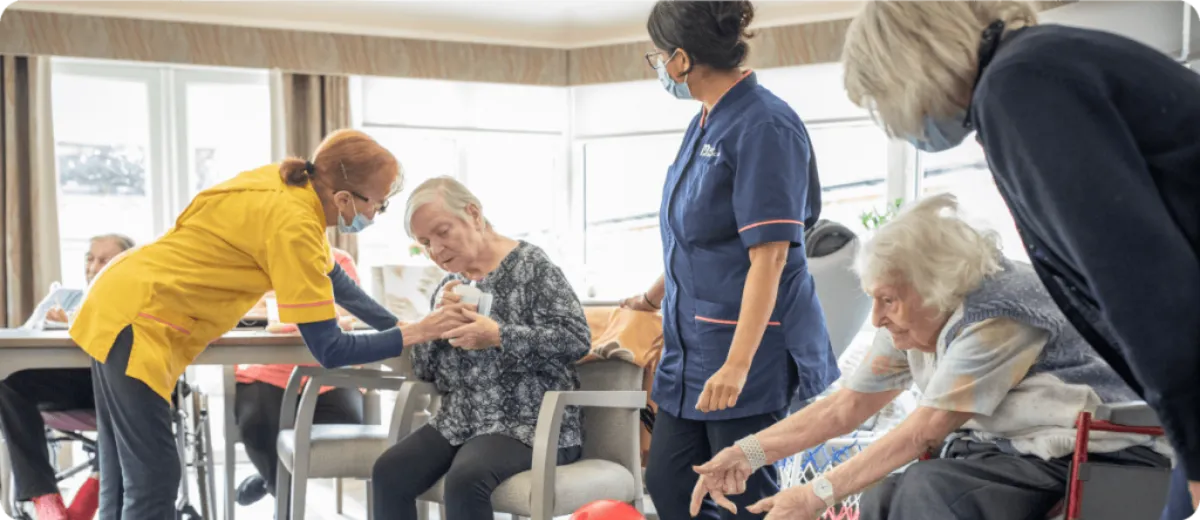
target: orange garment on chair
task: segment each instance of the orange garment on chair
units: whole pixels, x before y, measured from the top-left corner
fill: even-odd
[[[286,364],[279,365],[238,365],[235,370],[235,378],[238,383],[248,384],[257,382],[261,382],[282,388],[286,388],[287,384],[296,365]],[[359,283],[359,279],[356,266],[352,257],[345,251],[331,247],[332,257],[355,283]],[[320,389],[321,394],[336,387],[327,386]],[[265,307],[265,296],[256,307],[261,306]]]

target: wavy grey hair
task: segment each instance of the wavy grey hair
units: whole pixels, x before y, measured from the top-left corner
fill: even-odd
[[[474,205],[482,214],[483,206],[480,200],[461,182],[451,177],[445,176],[440,176],[425,181],[416,187],[409,196],[406,207],[404,224],[406,232],[413,239],[412,219],[415,212],[424,205],[434,202],[441,202],[446,209],[465,221],[469,221],[471,217],[467,211],[468,207]],[[492,225],[484,217],[484,223],[489,229]]]
[[[977,288],[985,278],[1001,270],[1001,254],[998,233],[976,229],[958,216],[958,199],[948,193],[925,198],[903,209],[899,215],[878,229],[860,251],[856,260],[856,267],[864,288],[869,294],[880,284],[909,282],[927,306],[932,306],[943,312],[950,312],[960,304],[966,295]]]
[[[874,0],[868,3],[849,25],[843,51],[844,85],[851,102],[870,110],[877,121],[891,137],[923,137],[924,116],[949,117],[964,110],[973,90],[978,62],[978,51],[983,30],[994,21],[1004,21],[1006,32],[1037,24],[1036,12],[1030,3],[1015,1],[915,1],[907,0],[885,1]]]

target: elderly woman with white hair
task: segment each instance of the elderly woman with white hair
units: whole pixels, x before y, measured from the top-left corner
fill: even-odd
[[[1179,457],[1167,520],[1185,519],[1200,494],[1200,385],[1200,243],[1200,76],[1156,49],[1111,33],[1054,25],[1040,25],[1030,4],[1011,1],[930,2],[918,1],[870,2],[849,27],[843,54],[846,90],[854,103],[872,110],[887,132],[932,153],[951,149],[975,131],[1038,275],[1069,321],[1125,381],[1155,409]]]
[[[722,453],[696,470],[702,475],[694,494],[695,505],[708,493],[721,502],[726,494],[739,492],[745,475],[755,469],[850,432],[914,383],[920,392],[920,406],[904,422],[852,458],[805,486],[793,487],[752,506],[751,511],[769,511],[767,518],[813,518],[845,497],[867,490],[860,501],[861,520],[946,520],[957,519],[1020,520],[1044,518],[1065,495],[1077,413],[1105,403],[1128,401],[1136,396],[1072,328],[1054,304],[1029,266],[1003,258],[994,233],[978,231],[953,214],[958,205],[952,195],[942,195],[921,200],[879,229],[859,254],[858,268],[865,289],[874,299],[872,321],[880,330],[862,365],[843,381],[841,390]],[[1170,463],[1166,444],[1138,434],[1096,434],[1089,446],[1092,461],[1163,467]],[[891,474],[927,453],[934,457]]]
[[[413,366],[418,378],[434,383],[442,396],[441,407],[427,425],[412,433],[382,455],[373,468],[374,514],[388,520],[417,518],[416,498],[445,476],[445,520],[472,520],[492,517],[491,492],[506,479],[531,468],[533,437],[545,392],[577,390],[580,384],[574,364],[588,353],[591,336],[583,308],[562,271],[537,246],[500,235],[484,217],[482,204],[466,187],[454,179],[443,177],[424,182],[411,193],[406,212],[406,230],[449,275],[443,280],[441,312],[454,311],[462,314],[465,324],[442,335],[440,340],[412,347]],[[581,456],[581,413],[571,406],[564,412],[557,459],[559,464],[574,462]],[[453,289],[461,283],[470,283],[473,289],[492,295],[489,313],[463,304]]]

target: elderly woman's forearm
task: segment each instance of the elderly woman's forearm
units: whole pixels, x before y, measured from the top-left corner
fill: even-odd
[[[661,303],[665,296],[665,274],[659,276],[657,280],[652,284],[649,290],[645,294],[646,298],[650,300],[652,304],[661,306]]]
[[[590,350],[590,330],[587,326],[586,321],[564,320],[564,322],[533,325],[507,324],[500,326],[501,348],[507,355],[523,359],[532,356],[536,352],[540,359],[554,360],[565,364],[577,361],[586,355]],[[551,350],[548,356],[546,350]]]
[[[789,242],[774,242],[754,247],[750,251],[751,265],[748,271],[743,291],[740,313],[726,362],[748,367],[760,344],[775,306],[780,281],[787,259]]]
[[[786,419],[760,432],[755,435],[767,456],[767,460],[772,463],[818,445],[833,438],[850,433],[872,415],[876,413],[895,398],[899,391],[884,392],[867,394],[842,389],[825,398],[819,399]]]
[[[839,499],[859,492],[943,443],[948,435],[957,430],[972,416],[968,413],[951,412],[925,407],[921,407],[907,418],[902,424],[826,475]]]

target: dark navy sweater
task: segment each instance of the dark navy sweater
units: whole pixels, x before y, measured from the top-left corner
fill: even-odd
[[[1050,25],[1018,30],[1007,36],[978,82],[970,111],[998,186],[1013,215],[1035,268],[1063,311],[1089,342],[1156,411],[1191,481],[1200,480],[1200,160],[1200,76],[1148,46],[1109,33]]]
[[[329,273],[336,302],[353,315],[376,330],[383,332],[350,334],[343,333],[335,319],[297,325],[301,334],[312,355],[323,367],[338,367],[375,362],[399,356],[402,351],[404,340],[401,330],[397,326],[397,318],[363,291],[339,266],[335,265],[333,270]]]

